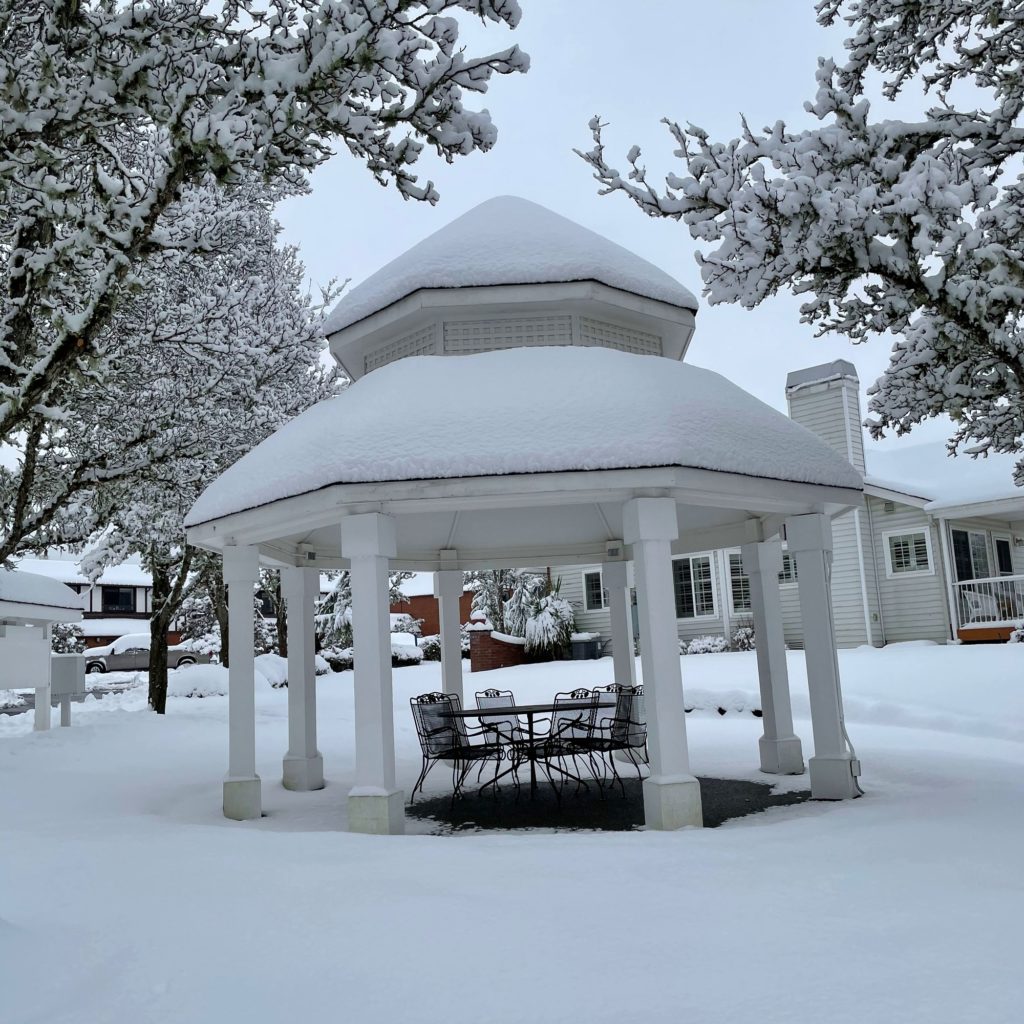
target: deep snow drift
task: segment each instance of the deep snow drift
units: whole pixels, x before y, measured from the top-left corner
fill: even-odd
[[[351,673],[320,678],[320,740],[328,783],[321,793],[288,793],[280,787],[280,759],[286,748],[286,690],[258,688],[258,761],[267,815],[260,823],[230,823],[220,816],[220,783],[226,764],[226,699],[171,699],[165,719],[146,712],[143,688],[77,706],[72,728],[34,735],[29,714],[0,719],[0,970],[3,1024],[162,1024],[320,1020],[376,1022],[696,1022],[1002,1023],[1019,1020],[1020,849],[1024,848],[1024,651],[1010,647],[975,648],[905,645],[840,653],[851,737],[864,764],[863,800],[782,808],[700,832],[357,836],[341,831],[352,772]],[[687,718],[693,765],[698,774],[757,779],[756,669],[752,653],[684,657],[687,703],[697,708]],[[610,660],[517,668],[466,677],[466,693],[495,684],[527,700],[611,678]],[[420,764],[407,697],[439,686],[439,666],[428,663],[394,672],[399,781],[408,792]],[[789,656],[798,732],[812,752],[801,655]],[[446,774],[436,771],[427,793],[445,792]]]

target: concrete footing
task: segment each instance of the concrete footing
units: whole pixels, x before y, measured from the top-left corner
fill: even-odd
[[[262,816],[261,793],[261,779],[258,776],[244,779],[226,779],[223,785],[223,812],[225,817],[238,821],[258,819]]]
[[[400,789],[388,792],[370,793],[351,793],[348,798],[347,808],[349,831],[359,833],[383,835],[388,834],[403,834],[405,830],[404,795]]]
[[[312,791],[322,789],[324,785],[323,762],[322,755],[318,754],[313,757],[293,757],[285,756],[283,762],[282,783],[285,789],[296,791]]]
[[[694,776],[674,776],[670,777],[648,777],[642,783],[646,828],[661,830],[674,830],[685,827],[703,827],[703,819],[699,781]]]

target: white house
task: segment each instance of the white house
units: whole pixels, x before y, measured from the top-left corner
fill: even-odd
[[[379,833],[404,830],[404,798],[395,766],[387,578],[388,569],[433,572],[440,605],[443,687],[462,697],[459,615],[464,569],[539,565],[600,565],[609,598],[616,682],[635,682],[628,592],[636,592],[651,771],[644,783],[645,820],[652,829],[701,824],[700,791],[689,762],[674,600],[673,557],[741,545],[758,635],[758,668],[764,713],[759,755],[762,771],[786,774],[805,770],[800,740],[793,732],[778,581],[782,529],[801,577],[800,599],[815,751],[809,763],[812,795],[835,800],[857,796],[859,767],[843,722],[828,574],[832,519],[863,504],[863,477],[845,458],[820,439],[719,376],[681,362],[694,328],[695,297],[661,270],[603,238],[533,203],[505,197],[484,203],[420,243],[347,294],[328,320],[330,351],[355,380],[347,391],[304,412],[238,461],[206,490],[185,520],[191,543],[222,554],[229,593],[251,589],[261,564],[280,566],[289,615],[289,745],[282,762],[282,782],[289,789],[320,789],[325,773],[316,738],[313,612],[320,570],[346,568],[352,576],[355,774],[347,805],[349,829]],[[223,813],[236,820],[261,818],[261,780],[256,773],[252,602],[231,600],[228,771],[223,787]],[[397,439],[388,415],[398,395],[417,430]]]
[[[1024,619],[1024,491],[1012,483],[1013,457],[949,458],[943,445],[913,444],[866,456],[857,375],[853,364],[840,360],[790,373],[785,386],[790,417],[825,440],[864,475],[864,504],[833,520],[834,555],[830,574],[838,645],[845,647],[922,639],[974,641],[1008,638],[1013,622]],[[673,562],[675,610],[680,638],[730,633],[752,619],[749,586],[738,548],[695,552]],[[562,580],[562,592],[576,607],[578,628],[610,635],[600,565],[551,569]],[[780,578],[785,636],[790,647],[803,645],[796,566],[786,553]]]

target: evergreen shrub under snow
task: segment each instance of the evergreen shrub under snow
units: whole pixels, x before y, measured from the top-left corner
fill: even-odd
[[[1024,644],[1024,621],[1017,623],[1008,640],[1009,643],[1019,643]]]
[[[688,641],[680,639],[680,653],[689,655],[694,654],[721,653],[729,650],[729,644],[724,636],[710,635],[702,635]]]

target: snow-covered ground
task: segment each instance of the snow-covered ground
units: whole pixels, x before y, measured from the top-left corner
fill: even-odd
[[[286,746],[286,690],[258,688],[258,753],[266,815],[260,823],[230,823],[220,816],[220,782],[226,762],[226,699],[170,698],[166,718],[148,714],[142,687],[76,705],[73,728],[31,733],[31,715],[0,716],[0,1016],[5,1024],[190,1024],[308,1020],[415,1022],[793,1022],[1009,1022],[1021,1019],[1020,923],[1024,915],[1024,649],[905,646],[841,653],[849,730],[865,769],[863,800],[779,808],[711,830],[674,833],[508,833],[366,837],[344,832],[345,799],[352,772],[351,673],[321,677],[319,721],[328,785],[321,793],[293,794],[280,788],[280,758]],[[693,766],[697,774],[756,778],[756,674],[753,654],[716,654],[683,659]],[[611,679],[610,660],[517,668],[466,678],[467,693],[489,684],[512,688],[524,700]],[[420,763],[407,697],[439,686],[439,665],[428,663],[394,672],[400,784],[410,788]],[[798,731],[811,749],[802,657],[789,656]],[[427,791],[442,792],[447,779],[438,770]]]

